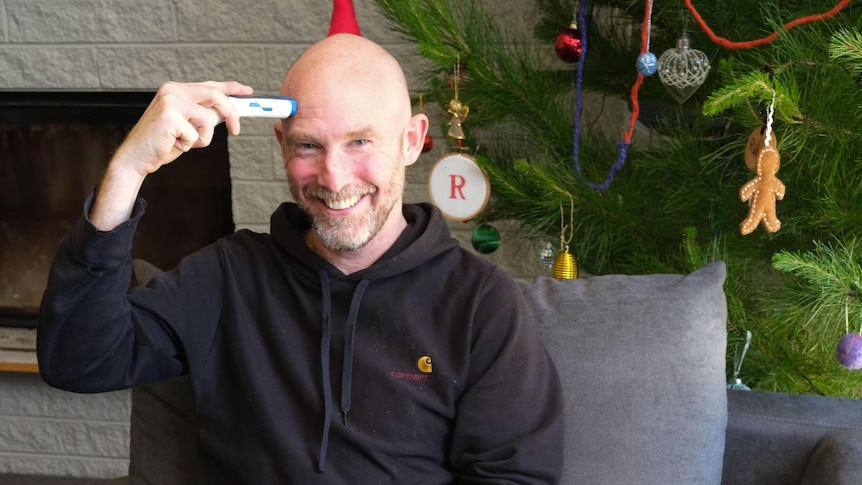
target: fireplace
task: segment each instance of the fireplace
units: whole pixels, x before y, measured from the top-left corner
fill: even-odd
[[[34,326],[40,301],[53,255],[64,234],[81,213],[84,200],[99,181],[110,157],[152,98],[152,92],[20,92],[0,92],[0,326]],[[147,212],[139,226],[134,242],[133,257],[145,259],[164,269],[170,269],[184,256],[234,230],[231,206],[231,188],[226,129],[220,124],[210,147],[189,152],[146,179],[140,195],[148,201]]]

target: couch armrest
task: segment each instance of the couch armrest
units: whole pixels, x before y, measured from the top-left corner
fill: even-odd
[[[773,485],[800,483],[808,465],[809,460],[820,442],[829,434],[845,430],[862,431],[862,401],[832,397],[752,391],[728,391],[728,421],[722,485],[741,485],[746,484]]]
[[[132,484],[141,485],[190,485],[196,483],[198,456],[196,421],[191,383],[186,375],[155,383],[132,390],[132,404],[129,476]]]
[[[862,483],[862,462],[858,461],[862,453],[862,431],[857,430],[833,431],[820,441],[809,461],[800,485],[849,485]]]

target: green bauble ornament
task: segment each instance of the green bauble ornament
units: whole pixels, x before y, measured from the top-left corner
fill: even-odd
[[[471,238],[472,247],[478,252],[482,254],[491,254],[499,248],[501,241],[501,234],[495,227],[489,224],[483,223],[475,228],[472,233]]]

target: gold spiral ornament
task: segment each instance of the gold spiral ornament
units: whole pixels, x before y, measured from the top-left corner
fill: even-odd
[[[423,356],[418,359],[417,364],[418,369],[422,372],[427,374],[432,372],[433,369],[432,364],[432,359],[428,356]]]
[[[558,253],[554,261],[552,269],[553,277],[558,280],[563,280],[576,279],[578,276],[578,267],[577,262],[573,254],[572,255],[567,245],[563,250]]]

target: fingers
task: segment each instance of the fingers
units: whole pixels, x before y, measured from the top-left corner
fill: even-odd
[[[239,117],[235,107],[228,99],[228,95],[247,95],[253,92],[251,87],[235,82],[207,82],[190,84],[168,83],[161,86],[139,121],[131,131],[118,151],[119,155],[112,161],[129,170],[134,170],[144,176],[171,162],[183,153],[195,148],[208,146],[212,140],[216,125],[224,118],[231,133],[239,134]]]
[[[182,152],[187,152],[194,148],[206,147],[211,143],[215,127],[220,122],[220,118],[213,110],[201,107],[200,105],[182,100],[174,101],[179,104],[177,111],[171,114],[175,118],[166,125],[169,131],[169,135],[174,138],[174,148]]]
[[[206,146],[211,139],[212,129],[223,119],[230,133],[234,135],[239,134],[240,128],[239,116],[234,105],[228,100],[227,96],[234,95],[249,95],[253,93],[253,88],[234,81],[224,82],[207,81],[202,83],[185,84],[175,83],[167,83],[160,88],[159,93],[165,96],[175,96],[179,99],[184,99],[193,104],[187,105],[188,111],[187,119],[200,129],[204,144],[195,146]],[[215,117],[202,112],[192,105],[210,109],[215,113]]]
[[[216,125],[224,120],[229,131],[236,136],[240,130],[239,115],[234,105],[228,99],[228,95],[248,95],[254,91],[251,87],[233,81],[227,82],[208,81],[201,83],[182,84],[178,83],[167,83],[160,88],[156,98],[164,99],[165,110],[177,110],[172,113],[176,117],[177,148],[186,151],[195,148],[208,146],[211,141]],[[184,119],[188,124],[182,124]],[[197,133],[196,137],[191,129]]]
[[[225,82],[209,82],[201,83],[205,86],[212,88],[216,91],[211,98],[197,100],[197,103],[215,110],[219,117],[225,121],[226,126],[231,134],[238,136],[240,129],[239,115],[234,105],[228,100],[227,96],[235,95],[239,96],[252,94],[254,90],[250,87],[233,81]]]

